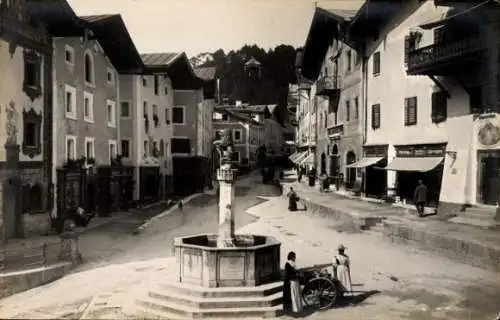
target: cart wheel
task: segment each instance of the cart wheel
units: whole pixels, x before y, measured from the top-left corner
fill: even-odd
[[[306,284],[302,292],[303,302],[304,300],[305,305],[314,307],[320,310],[328,309],[334,304],[338,293],[335,284],[331,280],[324,278],[317,278],[313,279]]]

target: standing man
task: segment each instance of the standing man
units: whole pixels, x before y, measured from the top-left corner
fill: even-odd
[[[414,192],[414,200],[419,218],[423,216],[426,203],[427,191],[428,191],[426,186],[424,185],[422,180],[419,180]]]

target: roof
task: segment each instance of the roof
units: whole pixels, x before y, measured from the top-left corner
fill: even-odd
[[[253,57],[251,57],[245,64],[245,66],[253,65],[258,66],[262,65],[261,64],[260,62]]]
[[[216,106],[215,109],[218,110],[225,110],[233,112],[236,112],[244,114],[253,113],[265,113],[266,111],[270,112],[270,106],[274,106],[275,107],[277,105],[244,105],[240,106],[230,105],[222,105],[220,106]]]
[[[181,90],[185,89],[189,90],[201,88],[202,84],[201,79],[197,77],[189,60],[184,52],[172,53],[171,51],[166,53],[144,53],[140,55],[141,59],[145,66],[148,72],[156,73],[167,73],[172,81],[172,85],[174,89]]]
[[[229,115],[242,121],[256,125],[261,125],[263,124],[253,119],[247,114],[239,112],[231,111],[224,108],[221,109],[216,109],[216,111],[225,113]],[[224,124],[219,122],[218,124]]]
[[[297,68],[301,68],[301,73],[298,80],[302,76],[310,80],[315,81],[319,75],[321,68],[329,46],[332,44],[334,38],[339,39],[347,28],[348,24],[357,12],[350,10],[332,10],[316,7],[311,23],[303,50],[298,50],[295,63]]]
[[[144,70],[144,65],[135,45],[120,14],[109,14],[107,15],[101,15],[83,16],[79,18],[85,22],[87,27],[92,31],[112,63],[119,73],[126,74],[142,73]]]
[[[194,69],[195,73],[197,76],[199,78],[206,81],[214,80],[216,75],[216,67],[202,67]]]
[[[146,66],[168,65],[172,62],[179,56],[183,53],[181,52],[169,52],[167,53],[148,53],[142,54],[140,55],[143,62]]]
[[[73,10],[66,0],[47,0],[43,1],[35,0],[28,0],[25,4],[25,9],[27,14],[45,25],[49,34],[56,37],[84,36],[85,26]]]

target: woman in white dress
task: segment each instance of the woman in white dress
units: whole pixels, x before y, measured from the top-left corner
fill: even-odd
[[[287,257],[287,261],[285,265],[285,273],[283,291],[283,305],[286,312],[292,311],[294,313],[299,313],[302,309],[302,301],[300,289],[299,277],[298,272],[296,266],[296,256],[295,252],[289,252]]]
[[[350,264],[349,257],[345,253],[345,246],[341,244],[338,247],[338,253],[333,260],[333,264],[334,274],[337,280],[341,283],[344,288],[345,292],[350,292],[352,295],[352,286],[351,281]]]

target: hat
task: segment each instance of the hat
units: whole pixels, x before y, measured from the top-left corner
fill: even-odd
[[[347,248],[342,244],[341,243],[338,247],[339,252],[340,250],[344,250]]]

